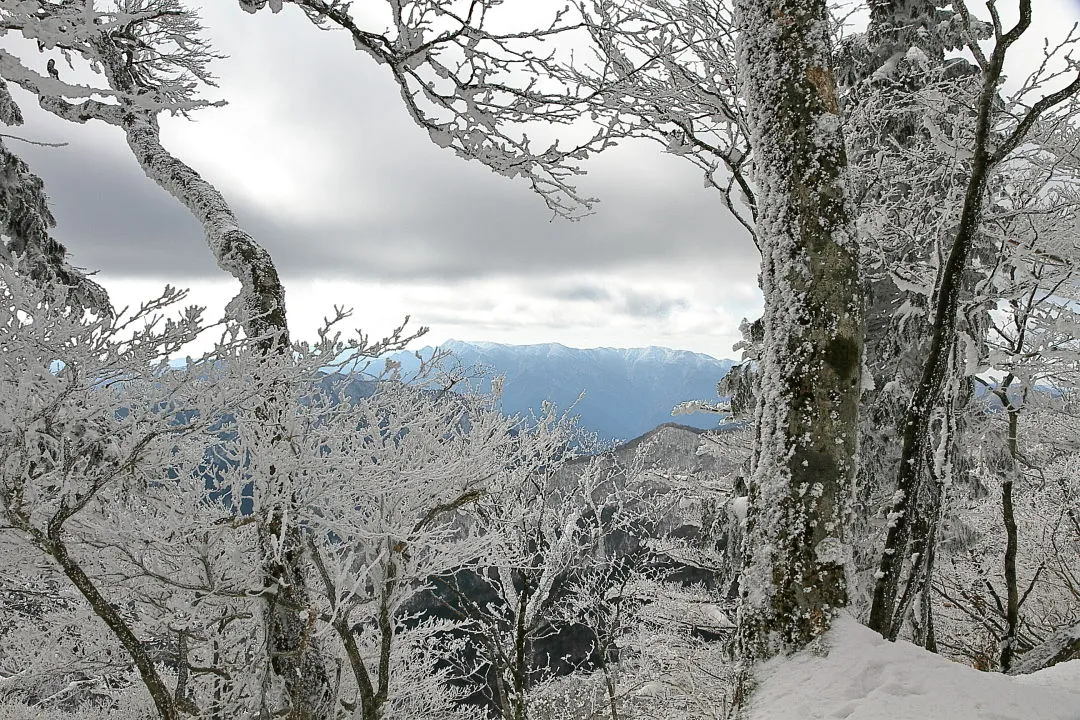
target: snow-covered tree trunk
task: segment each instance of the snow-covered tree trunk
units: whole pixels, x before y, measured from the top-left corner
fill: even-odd
[[[284,289],[269,253],[243,230],[224,197],[192,168],[171,154],[160,142],[160,132],[156,118],[131,112],[125,119],[123,127],[128,144],[147,176],[183,203],[202,225],[207,242],[219,266],[241,283],[241,293],[231,302],[230,309],[248,333],[264,351],[287,347],[289,339],[285,312]]]
[[[133,153],[146,175],[186,206],[200,222],[216,262],[240,283],[241,291],[228,308],[263,355],[268,371],[290,350],[282,283],[270,255],[241,227],[221,192],[162,146],[157,118],[171,91],[185,100],[193,85],[178,91],[173,80],[162,82],[133,61],[127,48],[133,42],[155,42],[162,36],[184,38],[182,50],[171,55],[159,48],[164,64],[170,58],[198,77],[196,69],[212,55],[197,37],[201,28],[187,9],[172,0],[156,0],[149,6],[132,0],[120,6],[138,18],[121,31],[108,29],[88,34],[77,50],[102,69],[115,103],[91,99],[73,103],[64,98],[66,92],[79,97],[79,88],[34,73],[9,55],[3,57],[8,78],[38,96],[41,107],[72,122],[102,121],[122,130]],[[268,657],[286,696],[291,719],[304,720],[322,718],[329,712],[330,682],[319,638],[312,636],[312,622],[306,611],[310,604],[304,571],[304,549],[299,527],[290,519],[289,506],[294,502],[289,475],[270,464],[260,484],[269,500],[259,509]],[[275,390],[263,399],[262,418],[267,429],[281,428],[287,400]],[[282,439],[270,433],[270,446]]]
[[[269,253],[240,227],[227,202],[213,186],[162,146],[156,119],[131,113],[123,126],[128,143],[147,175],[177,198],[202,222],[208,244],[219,266],[239,281],[242,289],[229,308],[262,353],[273,354],[288,351],[289,340],[284,301],[284,289]],[[289,718],[317,720],[327,711],[330,683],[318,637],[312,637],[312,623],[304,610],[310,603],[304,570],[304,548],[299,527],[287,520],[291,494],[288,478],[271,466],[265,480],[277,502],[264,509],[260,526],[264,579],[268,589],[266,612],[268,648],[273,669],[284,683],[293,711]],[[275,416],[285,410],[285,397],[268,397],[262,412],[268,426],[281,425]]]
[[[845,565],[851,554],[844,535],[854,474],[862,347],[862,298],[858,274],[858,253],[846,192],[846,160],[835,81],[830,67],[826,0],[738,0],[739,57],[757,162],[758,236],[763,256],[761,282],[765,298],[764,337],[757,416],[760,432],[751,484],[738,637],[742,658],[751,661],[797,650],[828,629],[834,612],[848,603]]]
[[[905,563],[913,558],[911,539],[914,526],[920,520],[916,504],[935,468],[927,460],[935,457],[933,425],[951,372],[953,342],[958,326],[966,272],[980,234],[990,176],[995,168],[1019,148],[1037,122],[1080,92],[1080,73],[1066,86],[1021,106],[1027,109],[1008,118],[1016,124],[1006,132],[997,132],[994,124],[1007,114],[994,111],[1000,104],[998,89],[1004,76],[1005,61],[1010,48],[1028,31],[1032,22],[1032,0],[1021,0],[1017,23],[1006,31],[992,1],[989,5],[993,22],[994,46],[988,56],[975,41],[970,26],[972,22],[963,3],[957,3],[968,31],[967,44],[981,68],[981,85],[976,102],[970,175],[967,179],[959,221],[946,250],[932,304],[928,350],[902,422],[902,446],[895,491],[889,510],[890,523],[877,573],[868,625],[889,639],[897,638],[909,605],[910,594],[901,588]],[[1028,90],[1042,87],[1042,81],[1028,86]]]
[[[852,534],[858,568],[872,568],[876,563],[878,549],[868,526],[876,501],[891,494],[900,452],[895,441],[903,417],[906,399],[914,385],[925,350],[927,319],[925,313],[926,295],[899,287],[892,268],[911,272],[913,264],[930,265],[941,234],[913,227],[914,241],[893,244],[883,237],[867,237],[863,252],[866,293],[866,340],[864,370],[869,376],[862,394],[858,468]],[[853,113],[847,138],[853,166],[871,167],[884,146],[919,157],[924,134],[925,109],[911,100],[914,93],[939,80],[945,57],[945,44],[934,24],[943,0],[873,0],[870,5],[870,22],[866,35],[865,58],[852,58],[850,102],[890,110],[886,117],[865,107]],[[882,207],[899,205],[905,213],[917,212],[917,201],[928,197],[939,207],[947,207],[949,189],[927,180],[923,193],[909,194],[906,181],[882,183],[881,170],[865,172],[853,185],[855,193],[863,198],[861,210],[871,216]],[[866,604],[871,583],[866,574],[853,580],[853,603]],[[902,307],[916,308],[918,312],[899,312]],[[885,267],[875,268],[881,257]]]
[[[271,355],[289,351],[283,286],[269,253],[241,228],[226,200],[214,186],[163,147],[156,115],[122,100],[118,116],[128,144],[147,176],[183,203],[202,224],[206,239],[218,265],[241,283],[241,292],[230,304],[230,309],[263,354]],[[313,636],[313,620],[305,610],[311,605],[304,570],[304,547],[299,527],[288,519],[293,501],[290,478],[271,464],[263,480],[269,495],[276,500],[261,509],[259,531],[266,599],[265,617],[269,658],[275,674],[282,682],[289,700],[290,720],[318,720],[330,712],[330,681],[319,639]],[[110,86],[137,98],[140,90],[107,36],[102,38],[99,48]],[[269,427],[282,427],[280,417],[289,401],[284,395],[267,397],[260,411]],[[270,441],[271,445],[282,444],[278,433]]]

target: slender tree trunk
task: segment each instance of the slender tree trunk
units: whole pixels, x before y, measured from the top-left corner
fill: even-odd
[[[925,649],[931,652],[938,653],[938,648],[936,638],[936,629],[933,611],[933,574],[937,545],[936,540],[928,544],[926,565],[928,569],[923,581],[922,596],[922,615],[924,628],[922,644]]]
[[[394,636],[394,622],[389,602],[397,581],[397,568],[393,557],[396,551],[387,540],[387,552],[389,556],[386,565],[385,573],[380,594],[378,620],[380,642],[379,649],[378,681],[377,702],[381,705],[389,697],[389,678],[391,670],[391,654]]]
[[[222,195],[191,168],[170,154],[160,143],[156,121],[151,118],[134,118],[124,127],[130,147],[149,177],[180,200],[201,221],[210,247],[220,267],[231,273],[241,284],[241,292],[229,306],[262,351],[269,356],[288,351],[289,340],[284,301],[284,289],[270,255],[241,228]],[[304,549],[298,526],[285,522],[286,513],[281,504],[293,501],[288,479],[270,468],[267,480],[279,502],[265,509],[259,533],[265,585],[275,589],[266,606],[271,665],[284,682],[296,720],[321,719],[330,697],[331,683],[317,639],[312,636],[310,623],[301,609],[310,605],[304,572]],[[273,426],[286,398],[273,394],[262,410],[265,422]]]
[[[158,673],[146,650],[117,610],[100,592],[94,583],[85,573],[79,563],[71,558],[67,547],[60,535],[61,529],[60,523],[49,527],[48,534],[42,545],[60,566],[63,572],[88,602],[94,613],[103,620],[123,646],[135,665],[144,684],[147,689],[162,720],[178,720],[181,716],[173,696]]]
[[[351,627],[347,610],[335,616],[333,627],[343,645],[357,684],[358,701],[361,706],[361,720],[378,720],[381,704],[361,654]],[[308,537],[308,549],[324,586],[325,596],[329,598],[338,598],[338,592],[314,540]]]
[[[312,607],[302,566],[304,561],[299,528],[284,523],[284,510],[279,506],[271,509],[261,521],[258,528],[263,579],[266,584],[264,615],[267,625],[268,651],[272,669],[283,682],[290,701],[289,720],[321,720],[329,715],[332,690],[330,677],[323,660],[324,655],[314,631],[315,617],[301,609]]]
[[[148,177],[180,201],[202,225],[208,245],[218,265],[241,284],[241,292],[230,304],[230,310],[262,350],[268,353],[287,349],[289,342],[285,307],[284,289],[269,253],[241,228],[238,221],[220,192],[193,169],[171,154],[160,142],[160,133],[156,118],[137,115],[133,112],[126,116],[123,127],[129,147]]]
[[[347,618],[335,622],[334,627],[345,648],[348,659],[358,686],[359,701],[361,708],[361,719],[366,720],[378,720],[380,705],[359,649]]]
[[[893,389],[899,387],[905,394],[913,388],[924,354],[927,321],[917,312],[900,319],[895,312],[906,302],[915,307],[925,306],[925,299],[917,293],[903,291],[895,285],[891,273],[872,268],[865,276],[867,291],[867,309],[864,372],[870,374],[862,395],[858,469],[852,535],[857,567],[871,569],[877,564],[876,532],[869,525],[877,499],[890,494],[900,453],[895,440],[900,431],[905,409],[904,395]],[[848,143],[854,159],[879,152],[881,147],[913,148],[922,136],[923,109],[908,102],[908,94],[931,79],[922,75],[906,75],[899,84],[894,80],[876,81],[875,74],[914,47],[919,48],[933,68],[944,64],[945,54],[933,30],[938,0],[869,0],[870,22],[867,30],[868,56],[852,68],[851,102],[856,105],[872,98],[893,100],[887,119],[875,118],[875,124],[859,141]],[[906,189],[889,184],[875,185],[878,178],[871,174],[855,192],[866,197],[865,202],[894,202]],[[887,253],[887,263],[908,263],[913,256],[928,260],[938,238],[926,237],[898,252]],[[857,588],[852,587],[853,603],[868,604],[873,581],[870,572],[859,575]],[[870,269],[880,261],[876,253],[867,254]]]
[[[1003,672],[1009,672],[1014,660],[1019,629],[1019,612],[1020,600],[1016,565],[1018,546],[1018,533],[1013,502],[1014,479],[1018,468],[1019,458],[1018,442],[1017,438],[1020,410],[1012,404],[1008,396],[1009,382],[1004,382],[998,396],[1006,409],[1008,418],[1008,433],[1007,442],[1009,457],[1009,466],[1003,479],[1001,492],[1002,502],[1002,517],[1006,535],[1006,544],[1003,567],[1006,590],[1006,622],[1005,635],[1001,643],[1000,665]]]
[[[1068,85],[1046,95],[1032,104],[1007,134],[994,136],[994,113],[1006,55],[1032,25],[1032,0],[1019,0],[1019,20],[1006,32],[995,17],[995,44],[989,56],[980,58],[982,86],[976,103],[971,168],[959,222],[945,262],[940,270],[938,286],[933,299],[931,335],[921,377],[905,412],[897,488],[889,513],[890,525],[876,578],[869,625],[888,639],[896,639],[903,621],[896,602],[900,576],[908,557],[909,543],[916,502],[928,471],[926,459],[931,456],[933,409],[940,399],[949,371],[949,349],[957,329],[963,280],[979,231],[989,176],[994,166],[1002,161],[1024,141],[1032,128],[1047,112],[1080,93],[1080,73]]]
[[[156,115],[126,100],[107,121],[124,129],[128,145],[147,176],[180,201],[201,223],[208,244],[219,266],[241,284],[240,294],[229,303],[229,309],[266,356],[290,352],[283,286],[269,253],[242,229],[227,202],[217,189],[162,146]],[[294,502],[290,479],[270,467],[266,481],[274,502],[260,512],[259,537],[264,587],[269,659],[274,673],[282,680],[289,698],[291,720],[322,720],[331,710],[331,682],[319,643],[313,632],[313,620],[303,611],[310,606],[304,570],[304,546],[299,528],[287,520],[286,506]],[[111,37],[103,35],[97,44],[111,86],[134,97],[140,92]],[[276,426],[287,399],[273,392],[260,411],[267,426]]]
[[[846,161],[836,86],[830,66],[826,0],[737,0],[735,7],[740,36],[739,57],[752,132],[759,215],[758,230],[763,257],[761,281],[765,302],[761,387],[756,414],[760,433],[751,485],[738,638],[742,658],[752,661],[799,649],[829,628],[834,613],[848,602],[845,566],[851,557],[845,534],[853,485],[863,333],[862,295],[858,273],[858,253],[845,186]]]
[[[514,699],[513,720],[525,720],[527,713],[527,689],[530,658],[530,644],[526,624],[526,616],[530,593],[530,583],[527,573],[523,576],[522,589],[519,595],[519,603],[515,620],[515,636],[512,675],[514,690]]]
[[[929,472],[926,462],[933,439],[931,424],[935,409],[940,404],[944,386],[949,374],[950,355],[957,326],[964,271],[977,236],[990,166],[991,156],[988,148],[991,110],[1003,59],[995,55],[996,67],[985,72],[977,110],[972,166],[959,225],[940,275],[940,281],[932,304],[933,318],[928,348],[920,378],[905,412],[902,426],[902,446],[895,491],[889,513],[890,523],[876,576],[869,625],[887,639],[895,640],[904,623],[897,601],[903,569],[908,557],[916,504]]]

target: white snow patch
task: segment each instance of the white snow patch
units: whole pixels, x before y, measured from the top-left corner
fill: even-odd
[[[649,697],[661,697],[666,695],[666,689],[662,682],[654,681],[645,684],[634,693],[636,696]]]
[[[927,68],[930,62],[928,57],[923,50],[916,46],[913,46],[906,52],[905,59],[912,64],[921,68]]]
[[[1064,720],[1080,720],[1080,671],[1073,666],[1080,664],[1072,661],[1056,672],[1042,671],[1022,680],[1001,674],[980,672],[902,641],[891,643],[848,616],[837,617],[832,630],[811,647],[791,657],[769,661],[758,672],[758,686],[749,709],[748,720],[822,720],[838,718],[849,720]]]
[[[1080,660],[1073,660],[1055,665],[1029,674],[1013,676],[1017,682],[1027,685],[1040,687],[1063,688],[1073,688],[1075,693],[1080,693]],[[1078,706],[1076,717],[1080,718],[1080,706]]]
[[[732,499],[729,506],[731,510],[738,519],[741,525],[745,525],[748,508],[748,497],[744,496],[740,496]]]
[[[852,560],[852,552],[850,547],[838,538],[828,537],[818,543],[815,549],[816,558],[819,563],[824,564],[844,565],[848,563]]]
[[[701,607],[701,614],[704,619],[710,622],[711,625],[716,628],[734,628],[735,624],[719,605],[709,604]]]

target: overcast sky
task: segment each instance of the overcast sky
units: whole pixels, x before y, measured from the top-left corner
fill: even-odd
[[[662,345],[732,358],[740,319],[758,315],[757,251],[692,165],[649,144],[623,146],[590,163],[579,188],[601,200],[595,214],[577,223],[556,220],[523,181],[510,181],[433,145],[407,116],[387,72],[353,49],[347,35],[315,31],[295,7],[248,16],[231,0],[205,2],[202,14],[215,47],[229,57],[215,65],[220,87],[208,96],[228,100],[227,107],[201,110],[189,119],[163,119],[164,144],[222,190],[247,230],[271,252],[286,283],[289,320],[295,337],[309,336],[334,303],[355,307],[354,325],[380,337],[406,314],[432,328],[427,343],[452,338],[517,343],[556,342],[578,347]],[[134,303],[168,283],[192,289],[193,300],[217,315],[236,287],[214,264],[197,224],[177,202],[143,175],[118,130],[100,125],[76,126],[44,114],[19,92],[28,125],[19,132],[34,139],[70,143],[64,148],[17,147],[45,181],[58,220],[57,237],[69,247],[75,265],[95,270],[117,304]],[[1053,5],[1052,19],[1063,22],[1080,15],[1077,0],[1039,0],[1036,12]]]

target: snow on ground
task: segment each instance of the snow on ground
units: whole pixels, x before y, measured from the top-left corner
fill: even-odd
[[[1080,693],[1080,660],[1076,660],[1059,664],[1030,674],[1015,677],[1018,682],[1034,686],[1065,688],[1072,688],[1075,692]]]
[[[789,658],[776,659],[763,666],[757,674],[759,684],[750,707],[749,720],[1080,720],[1080,661],[1074,661],[1021,678],[980,672],[905,642],[889,643],[851,618],[840,617],[831,631],[809,648]]]

